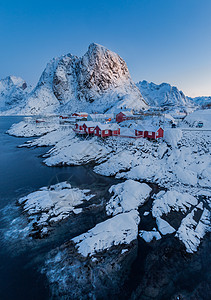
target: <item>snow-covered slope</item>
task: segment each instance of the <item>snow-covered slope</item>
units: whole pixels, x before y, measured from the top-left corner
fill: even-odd
[[[183,92],[178,90],[177,87],[171,85],[167,83],[163,83],[159,85],[156,84],[152,82],[150,83],[144,80],[137,83],[137,87],[141,90],[140,91],[144,98],[150,106],[171,109],[177,108],[182,109],[180,108],[186,109],[194,106],[194,104],[191,99],[185,96]]]
[[[14,110],[22,105],[22,101],[25,96],[26,96],[28,90],[26,82],[21,78],[19,77],[12,76],[8,76],[0,81],[0,111],[5,111],[10,109],[14,109]]]
[[[198,122],[203,122],[203,129],[211,129],[211,109],[207,109],[205,110],[197,110],[190,114],[184,119],[185,123],[192,127],[193,127],[197,126]]]
[[[28,114],[51,113],[56,111],[69,112],[79,110],[94,112],[114,111],[120,108],[130,108],[138,110],[148,107],[143,98],[139,90],[131,78],[125,61],[118,55],[102,46],[93,43],[89,47],[87,52],[81,58],[68,54],[52,60],[47,64],[46,68],[42,74],[37,85],[27,98],[25,107],[21,109],[22,114]]]

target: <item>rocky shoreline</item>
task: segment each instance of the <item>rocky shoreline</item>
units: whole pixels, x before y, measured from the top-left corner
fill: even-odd
[[[172,140],[171,134],[168,141],[154,143],[142,140],[139,141],[108,139],[106,144],[103,140],[77,138],[70,127],[63,130],[57,129],[44,135],[40,132],[41,137],[21,145],[28,147],[54,146],[45,156],[45,164],[49,166],[68,165],[86,165],[92,174],[95,187],[85,185],[79,189],[70,183],[65,182],[43,188],[19,200],[29,220],[29,234],[34,238],[45,238],[57,226],[67,223],[72,233],[72,238],[49,253],[41,272],[47,276],[52,298],[67,299],[141,299],[146,300],[185,299],[208,299],[202,292],[202,287],[207,287],[210,277],[205,260],[210,261],[209,251],[210,245],[210,202],[208,158],[210,143],[205,135],[200,141],[195,138],[196,143],[187,135],[182,137],[180,133]],[[98,185],[98,175],[111,177],[115,184],[110,183],[107,187]],[[48,200],[45,205],[46,196],[41,194],[40,203],[34,196],[38,193],[46,193]],[[204,273],[202,277],[194,275],[197,284],[193,284],[191,273],[199,274]],[[20,135],[22,125],[13,126],[13,134],[16,127]],[[48,196],[57,188],[56,199]],[[183,170],[179,159],[184,159],[185,166]],[[184,177],[186,181],[179,184],[179,177]],[[77,192],[74,197],[69,197],[73,191]],[[31,137],[36,130],[31,127]],[[92,150],[91,154],[87,154],[87,148]],[[50,223],[51,218],[56,221]],[[43,220],[40,216],[48,218]],[[31,220],[34,225],[30,227]]]

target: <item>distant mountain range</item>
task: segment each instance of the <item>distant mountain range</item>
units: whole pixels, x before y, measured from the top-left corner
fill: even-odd
[[[159,85],[156,84],[152,82],[150,83],[144,80],[137,83],[137,86],[142,94],[147,103],[152,107],[158,107],[167,109],[171,110],[175,108],[181,108],[185,109],[185,110],[194,106],[195,105],[192,100],[192,99],[185,96],[183,92],[178,90],[178,88],[167,83],[163,83]]]
[[[211,107],[211,96],[200,96],[202,97],[188,98],[192,101],[197,105],[203,107],[209,107],[207,106]]]
[[[159,107],[171,110],[177,108],[182,108],[186,110],[196,105],[201,105],[208,102],[210,97],[198,97],[193,99],[185,96],[183,92],[167,83],[163,83],[159,85],[145,81],[141,81],[135,84],[132,80],[125,62],[119,55],[111,51],[100,45],[93,43],[88,47],[88,51],[80,58],[70,54],[55,58],[48,63],[39,80],[35,88],[32,91],[27,85],[25,81],[20,78],[9,76],[4,79],[0,80],[0,114],[19,114],[26,115],[30,114],[65,113],[72,112],[77,110],[91,112],[114,112],[123,109],[132,109],[136,111],[145,110],[151,107]]]

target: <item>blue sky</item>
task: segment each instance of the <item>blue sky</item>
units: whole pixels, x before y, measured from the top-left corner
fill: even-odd
[[[12,74],[21,77],[31,84],[36,84],[47,62],[54,57],[69,53],[79,56],[83,55],[91,42],[99,43],[116,52],[126,61],[132,77],[135,82],[145,79],[157,83],[168,82],[176,86],[190,96],[205,95],[211,95],[211,0],[109,0],[105,1],[97,0],[68,0],[52,1],[46,0],[35,0],[4,1],[0,0],[0,79]]]

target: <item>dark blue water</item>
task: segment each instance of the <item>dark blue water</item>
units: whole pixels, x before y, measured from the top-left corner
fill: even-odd
[[[112,179],[94,175],[90,168],[81,166],[77,167],[48,167],[43,164],[41,155],[47,152],[49,148],[45,147],[29,149],[25,148],[18,148],[17,146],[30,139],[12,137],[5,133],[13,123],[21,121],[22,117],[0,117],[0,219],[0,299],[6,300],[9,299],[24,300],[37,299],[35,300],[49,299],[49,292],[45,276],[41,276],[40,269],[48,252],[55,247],[60,245],[64,242],[69,239],[67,224],[65,230],[55,233],[45,240],[21,240],[13,234],[9,238],[5,239],[5,234],[18,224],[11,224],[12,220],[20,217],[21,223],[24,219],[21,209],[15,204],[20,197],[38,189],[41,187],[67,180],[74,185],[82,188],[92,186],[97,182],[100,187],[105,189],[112,184]],[[23,226],[20,223],[19,227]]]

